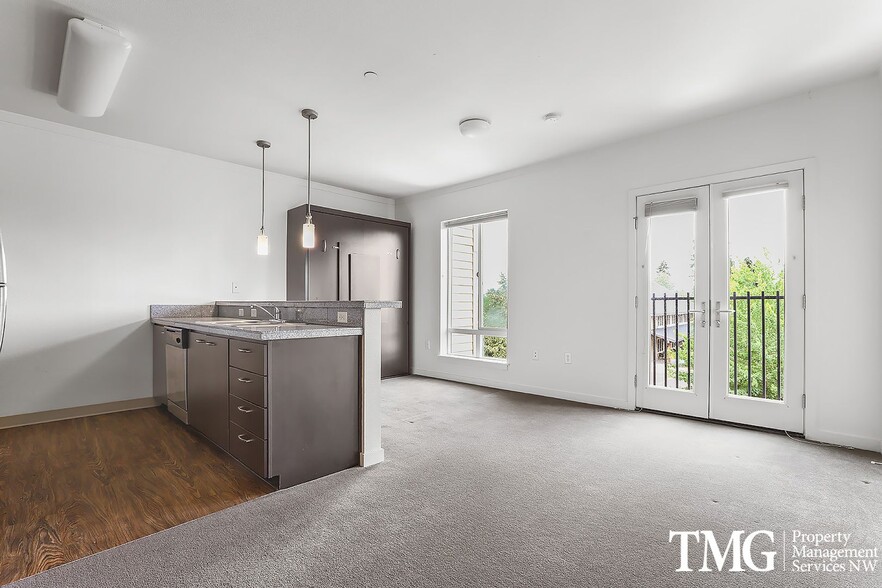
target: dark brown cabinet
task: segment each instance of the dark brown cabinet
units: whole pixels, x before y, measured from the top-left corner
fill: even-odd
[[[229,339],[192,332],[190,338],[190,344],[187,360],[188,382],[188,407],[189,423],[211,441],[224,450],[229,450],[229,426],[228,401],[229,384],[228,379],[229,365]]]
[[[402,309],[382,309],[382,378],[410,374],[409,322],[410,260],[410,224],[404,222],[313,206],[312,213],[316,231],[316,247],[310,250],[304,249],[301,242],[302,226],[306,213],[306,206],[288,210],[287,271],[287,300],[401,300],[403,305]]]

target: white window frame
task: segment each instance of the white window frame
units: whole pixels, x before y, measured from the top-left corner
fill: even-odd
[[[489,213],[445,221],[441,223],[443,248],[442,265],[442,294],[446,301],[444,314],[441,318],[442,336],[441,355],[451,358],[507,364],[508,358],[500,358],[484,357],[483,339],[487,336],[508,338],[508,328],[496,328],[482,327],[483,319],[483,305],[482,296],[483,290],[482,247],[483,225],[490,222],[508,220],[508,210]],[[455,328],[450,326],[452,315],[452,271],[453,257],[451,253],[453,246],[453,235],[449,229],[467,225],[478,225],[478,230],[475,239],[475,271],[473,291],[475,299],[476,315],[475,328]],[[452,334],[463,334],[476,336],[478,356],[458,355],[450,353]],[[506,271],[507,280],[510,272]],[[508,251],[508,242],[505,247]]]

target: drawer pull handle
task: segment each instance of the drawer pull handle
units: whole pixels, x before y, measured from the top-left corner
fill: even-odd
[[[204,344],[208,346],[216,346],[216,343],[211,342],[201,339],[195,339],[195,343],[199,343]]]
[[[250,409],[243,406],[237,406],[237,408],[240,412],[245,413],[251,413],[255,410],[254,409]]]
[[[252,353],[252,350],[244,348],[238,348],[237,351],[241,353]]]
[[[244,383],[252,383],[253,381],[252,379],[239,377],[240,378],[237,378],[238,381]]]
[[[254,441],[254,438],[246,438],[243,434],[239,434],[238,437],[239,440],[245,443],[250,443]]]

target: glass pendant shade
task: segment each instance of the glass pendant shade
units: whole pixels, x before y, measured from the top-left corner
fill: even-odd
[[[315,248],[315,226],[312,222],[311,216],[308,216],[303,226],[303,231],[302,240],[304,248]]]
[[[269,245],[268,236],[264,234],[259,234],[257,238],[257,254],[264,256],[268,255],[269,251]]]

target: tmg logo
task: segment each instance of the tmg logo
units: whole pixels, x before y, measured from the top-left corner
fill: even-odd
[[[754,552],[754,542],[759,536],[767,539],[770,546],[775,546],[775,541],[773,532],[766,530],[755,531],[745,536],[745,531],[732,531],[724,550],[721,549],[713,532],[708,530],[701,531],[670,531],[669,538],[669,543],[673,542],[676,536],[680,539],[680,565],[676,572],[691,572],[689,558],[690,540],[694,540],[697,545],[703,545],[703,566],[696,571],[704,572],[715,571],[724,571],[727,562],[731,557],[731,566],[727,571],[734,572],[744,572],[744,566],[753,571],[760,572],[774,571],[776,551],[761,551],[759,555],[763,557],[764,561],[762,567],[756,564]]]

